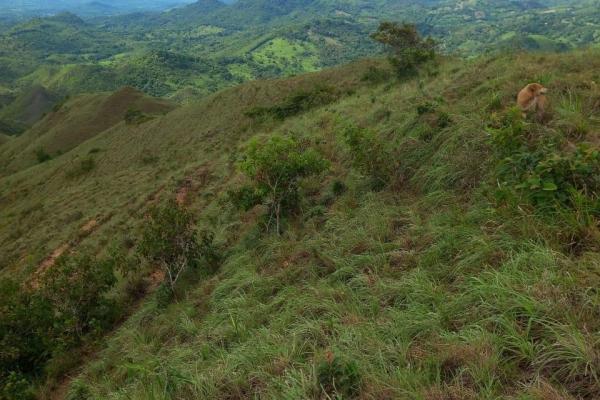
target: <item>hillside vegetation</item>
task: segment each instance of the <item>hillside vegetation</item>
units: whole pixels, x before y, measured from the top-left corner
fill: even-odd
[[[591,50],[563,54],[506,54],[467,61],[448,58],[422,67],[418,76],[397,81],[386,61],[371,60],[282,80],[253,81],[167,112],[172,107],[152,99],[143,98],[150,109],[109,122],[92,134],[65,136],[70,120],[93,124],[95,114],[90,111],[123,94],[78,97],[49,114],[36,127],[49,126],[52,136],[31,133],[0,145],[0,158],[5,166],[0,177],[0,275],[40,290],[52,303],[62,275],[78,267],[71,286],[84,288],[91,302],[85,314],[95,316],[63,322],[70,330],[52,333],[59,339],[31,367],[21,355],[42,395],[71,399],[198,399],[282,398],[398,399],[595,399],[600,392],[598,174],[599,172],[600,53]],[[550,89],[551,110],[542,122],[525,120],[513,109],[515,95],[529,81],[540,81]],[[171,298],[161,283],[172,270],[157,269],[173,249],[183,248],[191,269],[179,279]],[[32,150],[41,145],[64,152],[31,166]],[[271,186],[268,177],[283,170],[279,178],[290,185],[284,192]],[[4,390],[19,388],[26,393],[22,375],[13,374]],[[179,238],[171,244],[160,240],[161,231]],[[7,165],[5,148],[19,148]],[[18,358],[19,342],[10,342]],[[106,272],[115,264],[114,280]]]
[[[283,1],[241,0],[227,5],[217,0],[201,0],[192,4],[162,12],[144,12],[122,15],[83,19],[69,12],[27,21],[15,21],[0,30],[0,93],[7,91],[13,100],[34,86],[43,86],[58,99],[68,95],[101,91],[112,91],[128,84],[152,96],[168,97],[177,102],[184,103],[249,80],[297,75],[341,64],[375,54],[381,49],[367,37],[382,20],[414,21],[423,35],[433,35],[444,53],[472,56],[499,49],[522,49],[542,51],[564,51],[597,44],[600,37],[598,0],[515,1],[509,0],[494,1],[416,0],[407,1],[377,0],[340,1],[336,0],[305,0]],[[1,116],[4,103],[0,100],[0,122],[14,125],[14,121]],[[70,8],[76,14],[79,8]]]
[[[65,101],[55,106],[48,116],[25,133],[0,149],[2,156],[0,163],[1,169],[0,176],[10,174],[40,162],[41,154],[46,154],[48,158],[60,155],[67,152],[95,136],[124,121],[127,115],[146,120],[166,113],[173,109],[173,105],[164,100],[149,98],[142,93],[130,87],[126,87],[116,92],[82,95]]]

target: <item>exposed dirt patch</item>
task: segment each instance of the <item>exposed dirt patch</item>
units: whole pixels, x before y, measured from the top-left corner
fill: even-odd
[[[92,219],[81,228],[81,232],[84,233],[90,233],[95,229],[98,227],[98,222],[96,219]]]
[[[43,276],[46,271],[53,267],[58,259],[63,255],[78,245],[83,239],[87,237],[100,227],[102,223],[107,222],[111,216],[103,219],[104,220],[94,219],[89,221],[81,227],[79,233],[76,238],[69,242],[64,243],[58,247],[45,259],[41,262],[36,270],[33,274],[31,279],[28,284],[31,288],[36,289],[39,287],[39,280],[41,276]]]
[[[148,278],[148,292],[151,292],[158,288],[165,278],[165,273],[163,270],[157,269],[151,273]]]
[[[178,205],[185,206],[189,204],[189,199],[191,194],[196,193],[210,181],[212,176],[209,166],[205,165],[199,168],[189,175],[181,182],[176,191],[176,201]]]
[[[46,270],[54,265],[57,259],[65,253],[71,247],[69,243],[64,243],[53,251],[50,256],[43,261],[36,272],[37,274],[41,274]]]
[[[177,204],[181,206],[185,206],[187,201],[190,190],[192,185],[192,181],[190,178],[186,178],[183,183],[179,186],[176,192],[176,200]]]

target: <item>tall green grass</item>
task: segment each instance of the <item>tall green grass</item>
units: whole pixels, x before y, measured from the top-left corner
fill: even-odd
[[[587,113],[586,99],[595,94],[593,87],[581,85],[600,64],[598,53],[547,55],[542,66],[533,55],[503,55],[471,61],[443,60],[436,74],[408,82],[361,83],[351,95],[283,120],[254,121],[242,115],[265,88],[278,93],[259,106],[274,107],[306,84],[299,80],[284,81],[275,87],[258,82],[208,99],[199,112],[191,106],[137,127],[124,127],[84,145],[110,149],[96,154],[97,166],[73,195],[108,176],[115,181],[112,191],[130,185],[141,192],[161,183],[171,189],[177,176],[209,167],[210,178],[197,188],[189,204],[201,224],[216,232],[215,240],[226,249],[224,262],[216,276],[187,281],[176,302],[162,309],[153,295],[112,335],[71,382],[68,399],[304,399],[360,398],[365,399],[594,399],[600,391],[598,258],[593,211],[584,215],[578,207],[539,208],[516,190],[499,196],[495,154],[487,127],[514,104],[513,95],[530,80],[543,75],[547,86],[573,93],[583,104],[558,94],[551,98],[556,108],[549,123],[534,125],[532,147],[544,141],[544,134],[594,146],[598,130],[592,119],[584,137],[571,137],[562,125],[567,119],[562,109],[577,116]],[[266,233],[259,222],[265,208],[237,211],[228,200],[227,191],[238,188],[243,179],[235,165],[244,143],[253,135],[286,134],[319,150],[332,164],[327,176],[302,181],[300,210],[284,220],[281,236]],[[393,178],[374,189],[367,170],[356,167],[356,156],[344,140],[342,128],[348,124],[372,131],[394,164]],[[157,153],[158,163],[117,172],[110,162],[121,163],[112,151],[145,138],[145,153]],[[120,232],[135,232],[134,221],[144,216],[131,211],[132,219],[117,214]],[[117,198],[142,208],[140,199],[132,192]],[[362,69],[340,77],[342,83],[361,79]],[[238,110],[214,114],[236,98]],[[106,199],[99,194],[98,203],[107,208]],[[32,179],[24,174],[10,179]]]

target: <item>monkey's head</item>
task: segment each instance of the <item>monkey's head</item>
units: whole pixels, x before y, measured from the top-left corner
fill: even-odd
[[[537,83],[533,83],[528,85],[528,89],[532,94],[532,95],[536,97],[544,95],[548,92],[548,89],[543,86]]]

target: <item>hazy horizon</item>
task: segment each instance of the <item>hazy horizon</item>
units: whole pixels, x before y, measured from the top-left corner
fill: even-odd
[[[146,11],[159,11],[195,2],[197,0],[50,0],[18,0],[14,1],[8,0],[0,0],[0,17],[22,17],[45,16],[55,14],[61,12],[72,12],[84,17],[91,16],[113,15],[133,12]]]

